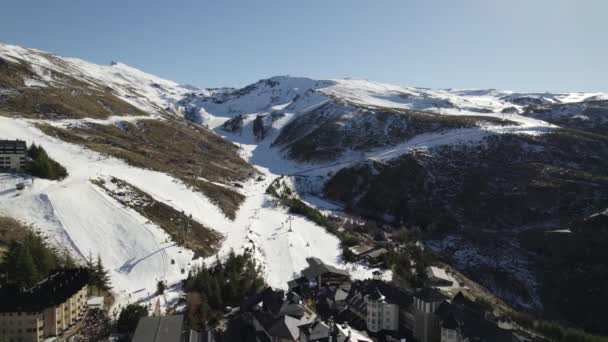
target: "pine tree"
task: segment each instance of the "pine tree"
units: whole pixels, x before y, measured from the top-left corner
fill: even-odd
[[[107,290],[111,289],[110,282],[110,278],[108,274],[108,271],[104,268],[101,257],[98,253],[97,261],[94,272],[96,277],[97,285],[100,289]]]
[[[70,269],[76,267],[76,264],[74,260],[71,255],[71,254],[67,248],[65,248],[64,251],[62,263],[62,267],[66,269]]]
[[[157,295],[163,295],[166,289],[166,283],[161,280],[157,282]]]
[[[122,333],[132,334],[135,330],[140,319],[148,316],[148,311],[146,307],[136,304],[128,304],[121,312],[117,321],[116,326],[118,331]]]
[[[28,287],[32,286],[38,281],[40,276],[33,258],[27,244],[21,243],[16,246],[9,262],[9,277],[18,284]]]
[[[58,261],[56,256],[50,248],[45,245],[43,240],[41,236],[34,233],[30,233],[23,242],[29,249],[38,271],[41,277],[45,277],[52,271],[58,268]]]
[[[43,147],[32,144],[27,153],[31,160],[28,167],[30,173],[34,176],[54,180],[59,180],[65,178],[67,175],[67,170],[57,162],[49,157]]]

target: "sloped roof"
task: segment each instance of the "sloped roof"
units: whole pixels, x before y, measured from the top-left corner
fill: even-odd
[[[249,311],[251,310],[260,303],[263,303],[264,307],[272,312],[277,312],[280,308],[283,301],[283,297],[284,293],[281,291],[276,291],[271,288],[272,287],[268,287],[246,298],[241,302],[240,306],[240,310],[243,312]]]
[[[339,269],[333,266],[325,264],[323,261],[318,258],[314,257],[310,257],[305,260],[310,264],[307,268],[302,271],[302,274],[309,280],[313,280],[319,276],[324,274],[331,273],[341,275],[346,277],[350,277],[350,274],[345,270]]]
[[[362,332],[355,329],[349,326],[345,326],[338,324],[336,327],[344,337],[349,337],[344,341],[355,342],[372,342],[372,339],[371,339]]]
[[[426,287],[422,289],[415,293],[415,297],[425,302],[440,302],[445,300],[449,297],[446,296],[438,290],[434,288],[433,288]]]
[[[151,317],[145,317],[139,320],[132,342],[181,342],[183,323],[183,315],[173,315],[175,316]]]
[[[38,312],[46,308],[57,305],[64,302],[84,287],[89,282],[89,273],[87,269],[81,268],[58,270],[45,279],[26,291],[22,291],[15,289],[1,289],[0,312]]]
[[[345,301],[348,296],[348,292],[341,288],[340,288],[338,289],[337,289],[334,296],[334,300],[339,301]]]
[[[268,330],[268,334],[273,337],[279,337],[293,340],[297,340],[299,337],[299,327],[303,322],[299,319],[286,315],[278,319],[272,327]]]
[[[306,336],[310,336],[311,332],[315,332],[315,336],[326,336],[312,341],[317,342],[325,341],[329,339],[329,326],[324,322],[320,320],[314,320],[316,321],[299,326],[300,332]]]
[[[360,291],[364,296],[369,295],[371,299],[378,300],[382,298],[388,303],[397,305],[401,307],[408,307],[413,301],[412,293],[400,287],[384,281],[373,279],[375,280],[370,280],[360,281],[354,284],[351,288],[351,292],[354,296],[354,291]],[[346,300],[350,303],[349,298]]]
[[[486,319],[484,311],[480,309],[477,304],[461,296],[461,298],[447,302],[442,303],[434,313],[440,317],[443,326],[459,328],[462,334],[470,339],[475,341],[502,342],[511,342],[513,339],[513,332],[502,329],[493,322]]]
[[[368,253],[367,256],[371,257],[372,258],[376,258],[385,254],[388,252],[387,249],[383,248],[378,248],[380,249],[377,249]]]

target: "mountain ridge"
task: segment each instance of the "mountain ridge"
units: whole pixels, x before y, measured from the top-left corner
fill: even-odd
[[[0,108],[3,136],[42,142],[73,174],[64,182],[39,182],[26,190],[19,205],[12,196],[17,179],[0,180],[5,192],[0,211],[12,211],[31,223],[48,226],[48,234],[80,251],[98,250],[87,233],[88,224],[115,236],[124,233],[123,223],[136,234],[123,241],[118,237],[104,241],[106,248],[126,261],[114,256],[107,260],[121,289],[138,290],[122,270],[129,269],[148,290],[154,287],[153,277],[165,276],[176,282],[180,276],[166,260],[174,257],[185,271],[194,265],[181,255],[190,252],[173,246],[160,227],[100,195],[89,179],[101,176],[122,178],[160,203],[191,214],[193,219],[225,236],[220,255],[231,249],[250,249],[264,267],[270,284],[281,284],[303,265],[305,255],[318,255],[334,265],[340,262],[338,239],[313,222],[297,216],[294,237],[276,234],[290,216],[286,209],[276,205],[264,190],[278,177],[306,179],[295,196],[316,196],[335,205],[325,213],[353,215],[422,232],[421,239],[434,251],[514,305],[524,307],[527,299],[534,303],[527,308],[542,313],[557,295],[547,287],[557,274],[540,270],[574,269],[561,254],[558,263],[550,263],[549,252],[530,241],[520,228],[532,217],[536,226],[532,235],[543,242],[548,230],[560,230],[602,210],[605,159],[608,105],[605,93],[518,93],[489,89],[463,90],[404,87],[363,80],[318,80],[278,75],[240,88],[199,89],[174,83],[121,64],[103,66],[33,50],[0,44]],[[212,200],[212,192],[196,192],[192,183],[233,195],[231,219]],[[101,206],[103,227],[87,219],[88,206],[71,198],[75,194]],[[578,308],[550,308],[548,315],[582,324],[576,317],[586,317]],[[492,254],[489,242],[479,238],[483,233],[509,245],[504,254]],[[163,150],[157,146],[183,148],[193,140],[197,147],[183,156],[177,151]],[[588,231],[581,233],[574,230],[572,235],[579,246],[589,242]],[[160,249],[164,250],[148,262],[132,263]],[[176,170],[159,167],[160,163],[184,163]],[[363,278],[372,271],[348,264]],[[588,261],[585,256],[576,254],[576,268]],[[564,287],[581,281],[575,271]],[[219,172],[204,174],[207,164]],[[601,331],[601,322],[586,327]],[[484,264],[470,261],[498,259]],[[552,200],[558,193],[565,202]],[[134,243],[133,252],[123,247]],[[138,235],[150,237],[137,242]]]

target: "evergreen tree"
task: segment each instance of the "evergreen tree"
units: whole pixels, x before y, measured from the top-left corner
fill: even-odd
[[[157,282],[157,295],[163,295],[166,289],[166,283],[161,280]]]
[[[76,267],[76,264],[70,253],[66,247],[64,250],[64,251],[62,263],[62,267],[66,269],[70,269]]]
[[[35,263],[28,246],[24,243],[13,243],[7,256],[7,271],[9,281],[21,286],[28,287],[32,286],[38,281],[40,276]]]
[[[148,311],[146,307],[136,304],[130,304],[123,309],[120,314],[116,324],[117,329],[120,333],[131,334],[134,332],[140,319],[148,316]]]
[[[256,264],[252,256],[247,252],[241,255],[237,255],[233,252],[230,252],[225,261],[218,260],[208,267],[204,265],[192,271],[185,283],[185,292],[198,292],[202,299],[200,307],[189,307],[190,317],[195,326],[202,326],[206,323],[210,323],[213,319],[218,317],[226,306],[234,306],[239,304],[242,298],[261,289],[264,285],[264,281],[261,270]]]
[[[95,265],[93,259],[92,254],[90,251],[89,254],[87,258],[85,260],[85,268],[89,269],[92,273],[94,271],[95,267]]]
[[[40,276],[45,277],[52,271],[58,268],[58,261],[56,255],[50,248],[45,245],[43,240],[41,236],[35,233],[29,233],[24,242],[30,251],[30,252],[35,263]]]
[[[107,291],[111,289],[110,282],[110,278],[108,272],[104,267],[102,261],[101,256],[98,254],[96,262],[93,261],[93,258],[90,252],[88,257],[85,261],[85,266],[89,271],[89,284],[96,287],[97,289]]]
[[[40,146],[32,144],[27,153],[30,158],[30,161],[28,167],[29,172],[34,176],[47,179],[58,180],[65,178],[67,175],[67,170],[57,162],[49,157],[45,150]]]
[[[13,241],[10,245],[3,261],[0,265],[0,268],[8,275],[7,282],[11,283],[20,287],[28,287],[48,276],[50,272],[60,267],[60,259],[55,250],[48,247],[43,238],[38,233],[28,232],[25,237],[18,241]]]

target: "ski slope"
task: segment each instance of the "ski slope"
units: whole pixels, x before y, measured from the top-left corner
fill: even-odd
[[[218,255],[226,255],[231,249],[241,253],[245,248],[251,248],[263,268],[268,284],[283,289],[291,278],[307,265],[305,259],[309,256],[316,256],[331,264],[342,267],[339,262],[339,240],[320,227],[300,217],[293,217],[293,231],[289,232],[286,223],[290,216],[284,208],[274,207],[264,190],[276,176],[262,168],[266,180],[259,182],[253,179],[244,184],[243,193],[247,196],[234,221],[230,221],[204,195],[191,191],[180,181],[162,173],[132,167],[117,159],[104,156],[76,145],[66,143],[45,135],[26,120],[0,117],[0,136],[9,139],[20,139],[42,145],[52,157],[67,167],[70,176],[60,182],[26,178],[5,174],[0,175],[0,214],[14,217],[33,226],[47,236],[58,246],[67,248],[81,258],[100,255],[111,276],[113,286],[118,296],[118,304],[140,300],[153,301],[157,282],[164,279],[171,286],[177,285],[194,265],[204,260],[192,260],[193,253],[174,244],[163,230],[131,209],[124,207],[90,182],[93,178],[114,176],[135,185],[156,199],[191,214],[198,221],[218,231],[226,237]],[[355,277],[364,278],[371,277],[371,270],[349,264]],[[17,182],[27,182],[26,190],[21,191],[14,190]],[[179,294],[179,287],[167,295],[173,299]]]
[[[37,121],[0,117],[0,139],[20,139],[42,145],[52,157],[67,167],[70,176],[59,182],[43,180],[8,174],[0,174],[0,214],[17,218],[45,234],[57,246],[68,249],[81,258],[100,255],[110,274],[119,305],[133,301],[156,302],[154,294],[158,280],[167,281],[170,290],[163,302],[172,301],[179,295],[179,283],[196,264],[211,260],[192,260],[193,253],[174,244],[163,230],[131,209],[124,207],[91,183],[91,179],[112,176],[132,184],[156,199],[188,214],[201,223],[221,233],[225,238],[218,256],[250,249],[263,268],[268,285],[284,289],[288,280],[307,265],[305,258],[314,256],[338,267],[347,268],[356,279],[370,277],[373,270],[354,265],[344,265],[339,262],[340,251],[338,239],[310,221],[298,216],[291,217],[285,208],[277,207],[265,191],[274,179],[282,175],[304,174],[321,176],[362,160],[387,161],[415,149],[424,149],[444,144],[477,143],[490,133],[541,134],[556,128],[549,123],[522,115],[526,104],[532,102],[555,104],[607,98],[603,93],[525,94],[494,90],[461,90],[402,87],[364,80],[320,80],[283,76],[262,80],[242,89],[201,89],[177,84],[120,63],[105,66],[12,45],[0,44],[0,57],[10,62],[26,62],[34,73],[32,77],[24,80],[26,87],[62,87],[62,80],[55,73],[69,75],[93,89],[109,89],[118,97],[151,114],[147,117],[111,117],[105,120],[89,119],[50,121],[44,123],[63,127],[88,123],[119,125],[124,121],[161,120],[168,113],[184,116],[207,126],[223,137],[239,145],[241,156],[261,172],[264,180],[249,179],[240,191],[246,196],[234,220],[230,220],[203,194],[192,191],[180,181],[166,174],[132,167],[122,161],[45,135],[32,125]],[[341,102],[370,107],[424,110],[446,115],[466,115],[489,116],[517,122],[517,126],[488,126],[422,134],[400,144],[361,152],[350,151],[337,160],[322,164],[295,163],[287,160],[271,143],[281,129],[293,119],[337,98]],[[261,141],[257,141],[252,128],[255,115],[277,112],[285,114],[273,123],[269,135]],[[221,130],[221,123],[237,115],[247,115],[242,132],[231,133]],[[19,192],[14,187],[22,181],[28,185]]]

